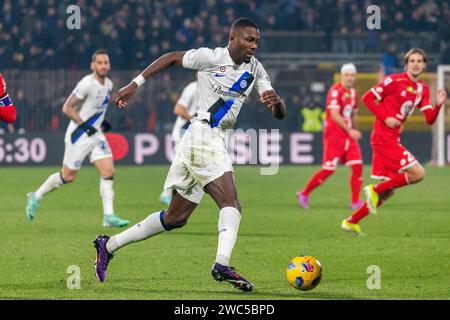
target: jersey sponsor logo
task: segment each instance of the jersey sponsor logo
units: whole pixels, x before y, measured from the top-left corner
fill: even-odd
[[[338,91],[337,90],[333,90],[331,93],[331,97],[336,98],[338,95]]]
[[[408,100],[403,103],[400,110],[402,118],[403,119],[407,118],[412,114],[414,109],[414,105],[412,101]]]
[[[234,92],[227,91],[223,90],[221,86],[216,84],[213,84],[212,86],[214,93],[227,97],[234,98],[238,98],[242,96],[242,94]]]
[[[353,105],[349,104],[348,104],[344,107],[343,112],[343,116],[346,118],[350,118],[352,114],[353,110]]]

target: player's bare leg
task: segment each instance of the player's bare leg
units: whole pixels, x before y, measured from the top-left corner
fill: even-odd
[[[215,263],[211,271],[213,276],[216,281],[225,281],[231,283],[237,288],[244,291],[249,291],[253,290],[254,285],[249,281],[239,275],[229,263],[236,240],[240,223],[241,213],[241,206],[237,196],[235,182],[235,178],[233,172],[226,172],[220,177],[207,185],[205,189],[214,200],[220,209],[218,227],[219,232],[218,247]]]
[[[129,220],[123,219],[116,215],[114,209],[114,191],[113,187],[115,174],[114,162],[112,157],[106,157],[93,162],[98,171],[100,175],[100,194],[102,199],[103,205],[103,227],[123,227],[127,226],[130,222]]]
[[[119,234],[110,237],[102,235],[97,237],[94,242],[97,252],[95,267],[98,279],[103,282],[105,278],[108,264],[114,253],[119,249],[129,244],[147,239],[163,232],[184,226],[194,210],[197,204],[186,199],[175,191],[168,209],[160,211],[150,214],[147,218]]]
[[[34,220],[39,203],[46,194],[54,190],[67,183],[73,182],[76,178],[79,170],[73,170],[69,168],[64,164],[61,170],[62,171],[51,174],[47,179],[35,192],[31,192],[27,194],[26,216],[30,220]]]

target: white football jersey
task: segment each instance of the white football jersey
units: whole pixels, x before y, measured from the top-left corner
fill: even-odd
[[[186,86],[183,90],[181,95],[177,103],[178,104],[186,108],[190,116],[193,116],[198,110],[198,86],[197,81],[193,81]],[[190,122],[181,116],[178,116],[175,122],[172,133],[172,137],[173,141],[177,142],[181,139],[184,129],[186,129]]]
[[[83,100],[79,111],[79,115],[84,122],[89,120],[89,124],[96,128],[99,131],[101,131],[101,123],[103,122],[108,105],[113,85],[112,81],[106,77],[104,85],[100,84],[95,77],[93,73],[84,77],[78,83],[76,87],[72,92],[78,99]],[[65,142],[70,142],[72,132],[79,126],[73,121],[71,121],[67,129],[65,137]],[[87,136],[84,132],[78,139],[84,138]]]
[[[245,98],[249,95],[254,85],[260,94],[268,90],[272,90],[270,78],[261,63],[253,56],[250,62],[239,65],[235,64],[231,57],[227,47],[220,47],[215,49],[205,48],[193,49],[186,52],[183,58],[183,67],[191,69],[198,70],[198,88],[199,104],[196,118],[200,120],[209,120],[212,128],[218,127],[222,130],[233,128]]]

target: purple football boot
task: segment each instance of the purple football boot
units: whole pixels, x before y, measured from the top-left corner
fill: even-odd
[[[211,273],[214,279],[220,282],[225,281],[232,284],[234,287],[243,291],[252,291],[254,287],[252,283],[241,276],[235,271],[235,268],[222,265],[218,263],[215,263],[212,268]]]
[[[104,282],[106,275],[107,268],[110,261],[113,257],[113,255],[107,251],[106,246],[107,241],[108,243],[109,237],[105,235],[98,235],[93,242],[95,248],[97,252],[95,263],[95,269],[96,275],[100,282]]]
[[[296,194],[297,198],[298,201],[300,206],[304,209],[309,209],[309,196],[305,195],[301,192],[297,192]]]

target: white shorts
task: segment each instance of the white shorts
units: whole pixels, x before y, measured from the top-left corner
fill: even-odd
[[[79,170],[81,167],[84,160],[89,153],[90,155],[90,162],[92,163],[98,160],[105,158],[112,157],[112,152],[110,148],[109,144],[106,138],[103,133],[97,132],[96,134],[90,137],[84,137],[80,139],[73,144],[70,141],[65,143],[65,150],[63,162],[63,165],[66,165],[69,169],[74,170]]]
[[[213,129],[207,124],[195,119],[193,119],[191,124],[184,135],[182,139],[178,144],[176,150],[176,154],[173,160],[163,189],[174,189],[182,196],[188,200],[195,203],[200,203],[204,193],[203,188],[209,183],[215,180],[221,176],[226,172],[233,171],[232,163],[226,148],[225,139],[220,133],[218,128]]]

